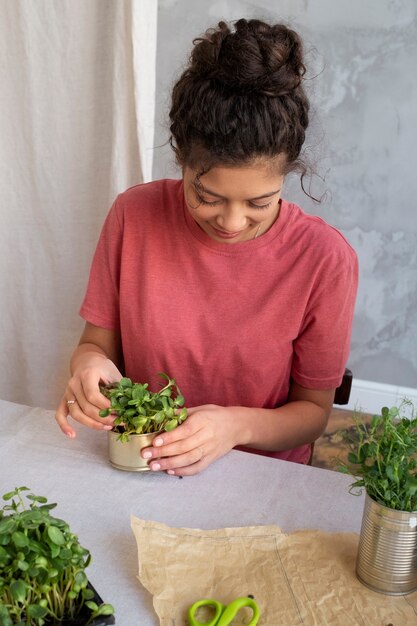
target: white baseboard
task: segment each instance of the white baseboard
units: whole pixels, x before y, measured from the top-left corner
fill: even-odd
[[[353,378],[349,404],[339,407],[351,410],[356,410],[372,414],[379,413],[382,407],[398,406],[404,398],[411,400],[417,411],[417,389],[392,385],[357,379]]]

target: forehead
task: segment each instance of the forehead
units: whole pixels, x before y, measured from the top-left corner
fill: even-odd
[[[184,184],[191,184],[207,192],[213,192],[224,197],[231,197],[254,198],[279,190],[282,185],[284,174],[284,170],[282,160],[276,159],[258,159],[244,165],[232,166],[214,166],[206,172],[202,173],[188,167],[184,167]]]

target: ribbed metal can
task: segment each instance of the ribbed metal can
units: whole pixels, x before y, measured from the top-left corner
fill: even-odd
[[[356,565],[356,575],[363,584],[375,591],[390,595],[404,595],[417,590],[417,512],[407,512],[391,509],[376,502],[366,494]]]

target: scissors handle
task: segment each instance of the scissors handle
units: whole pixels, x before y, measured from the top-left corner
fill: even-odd
[[[216,625],[217,626],[229,626],[241,608],[247,607],[251,608],[253,612],[252,618],[251,619],[247,626],[256,626],[260,617],[259,610],[258,606],[254,599],[246,596],[246,597],[237,598],[224,608],[220,618]]]
[[[236,599],[226,606],[215,600],[209,599],[205,599],[195,602],[188,610],[188,619],[190,626],[229,626],[237,614],[242,608],[247,607],[251,608],[253,612],[251,620],[247,626],[256,626],[260,617],[258,605],[251,597],[242,597]],[[195,614],[198,609],[203,606],[215,609],[215,615],[207,622],[201,622],[196,619]]]
[[[209,599],[204,599],[194,603],[188,610],[188,619],[190,626],[217,626],[219,619],[223,612],[225,608],[223,604],[215,600]],[[201,622],[196,619],[195,614],[199,608],[204,606],[205,607],[211,607],[214,609],[215,613],[209,622]]]

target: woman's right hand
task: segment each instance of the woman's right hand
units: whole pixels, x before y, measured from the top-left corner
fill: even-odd
[[[118,333],[95,326],[87,322],[79,344],[74,353],[71,360],[71,366],[72,376],[69,381],[56,411],[55,418],[62,431],[71,438],[76,438],[76,432],[69,423],[70,418],[88,427],[98,430],[111,430],[115,415],[104,418],[99,417],[99,410],[110,408],[110,401],[100,392],[99,385],[117,382],[123,377],[115,363],[120,361],[120,339]]]
[[[75,438],[76,433],[68,421],[69,417],[83,425],[98,430],[110,430],[115,416],[104,418],[99,417],[99,411],[110,407],[110,401],[99,391],[99,384],[106,384],[120,380],[123,376],[113,362],[100,354],[91,358],[89,363],[83,366],[73,374],[68,383],[57,409],[55,418],[62,431],[71,438]]]

